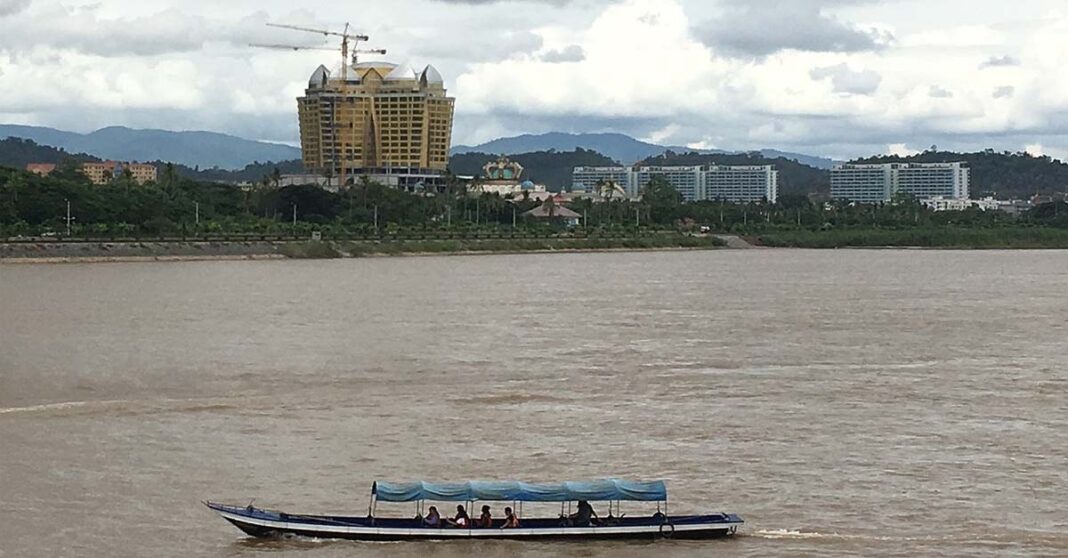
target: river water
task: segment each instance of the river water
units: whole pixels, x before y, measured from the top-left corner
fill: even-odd
[[[1066,556],[1068,547],[1068,252],[736,251],[489,256],[309,261],[0,265],[0,557],[44,556],[535,556]],[[202,498],[300,511],[364,513],[373,479],[586,479],[606,476],[667,479],[673,512],[731,511],[748,520],[742,536],[727,541],[587,544],[466,542],[402,544],[250,540],[200,505]],[[413,514],[411,506],[379,507],[379,513]]]

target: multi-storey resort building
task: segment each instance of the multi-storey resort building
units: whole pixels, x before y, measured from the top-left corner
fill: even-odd
[[[834,167],[831,176],[831,193],[833,198],[862,203],[888,203],[896,193],[905,193],[921,199],[937,198],[952,199],[968,199],[970,192],[970,170],[963,162],[946,163],[895,163],[873,164],[845,164]]]
[[[574,167],[573,172],[573,178],[572,191],[602,194],[602,189],[609,188],[613,185],[629,193],[628,185],[631,168],[623,167]]]
[[[427,178],[444,174],[448,164],[455,99],[447,96],[442,76],[433,66],[426,66],[420,73],[409,67],[382,62],[362,62],[346,68],[343,76],[341,71],[330,72],[322,65],[311,75],[305,95],[298,99],[298,106],[303,162],[308,171],[351,179],[353,175],[370,175],[396,186],[408,186],[410,181],[424,182]]]
[[[729,166],[711,165],[707,166],[620,167],[576,167],[573,171],[573,190],[596,193],[599,185],[610,181],[616,183],[631,197],[638,197],[643,189],[655,177],[661,177],[678,190],[686,201],[720,200],[734,202],[776,201],[778,192],[778,172],[771,166]]]

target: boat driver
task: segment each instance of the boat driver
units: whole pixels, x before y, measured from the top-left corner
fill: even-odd
[[[569,516],[572,526],[587,527],[592,525],[596,525],[597,514],[592,507],[587,501],[583,500],[584,501],[579,501],[577,511]]]

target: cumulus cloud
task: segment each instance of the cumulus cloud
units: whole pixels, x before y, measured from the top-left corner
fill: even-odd
[[[5,38],[0,50],[12,52],[24,52],[40,47],[75,51],[79,53],[110,57],[139,56],[155,56],[169,53],[198,51],[211,41],[243,46],[250,42],[264,42],[275,35],[263,25],[268,20],[265,13],[256,13],[235,21],[212,20],[200,15],[188,13],[177,8],[168,8],[152,14],[128,17],[106,17],[100,4],[72,7],[49,3],[31,15],[0,20],[0,34]]]
[[[751,0],[744,3],[728,6],[719,17],[708,20],[696,27],[695,32],[707,45],[729,54],[745,56],[764,56],[784,50],[820,52],[853,52],[879,50],[894,39],[888,31],[862,27],[827,14],[822,2],[815,0],[795,0],[788,2],[769,0]]]
[[[1021,149],[1025,144],[1068,145],[1068,73],[1061,71],[1068,54],[1068,16],[1058,9],[1060,0],[1033,0],[1039,17],[1015,26],[1002,22],[997,0],[960,0],[892,5],[876,0],[513,0],[507,1],[371,0],[362,4],[357,29],[372,36],[371,46],[389,48],[391,62],[432,63],[441,70],[457,103],[455,142],[472,144],[498,136],[551,131],[590,132],[615,131],[674,144],[740,149],[774,148],[845,158],[933,144],[956,149]],[[337,65],[337,54],[248,49],[247,42],[314,43],[323,38],[263,27],[269,21],[339,28],[333,12],[314,0],[295,12],[287,0],[221,2],[211,0],[112,0],[94,5],[63,0],[0,1],[0,7],[19,6],[0,22],[0,120],[85,130],[107,125],[213,130],[291,143],[297,140],[295,103],[316,65]],[[946,28],[947,16],[968,9],[968,22]]]
[[[854,71],[845,63],[836,65],[816,68],[810,71],[810,76],[817,81],[830,78],[834,92],[844,94],[869,95],[875,92],[882,81],[882,76],[876,72],[869,70]]]

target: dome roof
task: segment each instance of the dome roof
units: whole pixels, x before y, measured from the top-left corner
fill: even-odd
[[[329,78],[330,72],[324,65],[320,65],[309,78],[309,87],[321,87]]]
[[[353,66],[353,68],[360,69],[382,68],[393,69],[398,65],[387,62],[379,61],[367,61],[365,62],[360,62]]]
[[[440,73],[436,68],[431,65],[427,65],[423,71],[421,78],[426,80],[427,84],[440,83],[444,83],[443,78]]]
[[[346,81],[350,83],[358,83],[361,79],[361,73],[357,71],[354,66],[349,65],[346,71]],[[336,65],[332,70],[328,72],[329,79],[340,81],[342,73],[340,65]]]
[[[387,75],[385,77],[386,80],[418,80],[419,77],[415,70],[405,63],[404,65],[394,67],[392,71]]]

